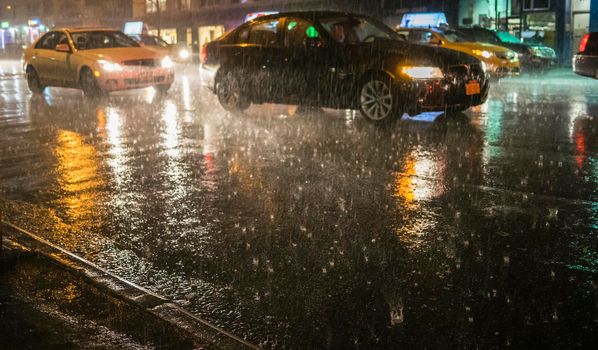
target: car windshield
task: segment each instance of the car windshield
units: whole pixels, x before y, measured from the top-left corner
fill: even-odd
[[[461,33],[454,30],[446,30],[442,32],[442,33],[446,40],[450,42],[469,42],[472,40]]]
[[[401,38],[391,29],[383,24],[370,19],[359,17],[352,17],[347,16],[343,17],[338,17],[322,19],[319,21],[322,26],[329,34],[333,40],[345,44],[357,44],[361,43],[372,42],[377,39],[389,39],[400,40]]]
[[[70,34],[77,50],[86,50],[108,48],[139,47],[139,44],[122,32],[116,31],[87,31],[83,32],[75,32]]]
[[[508,32],[500,31],[502,32],[498,32],[497,34],[502,42],[507,43],[521,43],[521,41],[516,37],[510,33]]]
[[[156,36],[155,36],[144,35],[139,37],[139,41],[145,45],[152,46],[160,46],[166,48],[170,45],[164,40]]]

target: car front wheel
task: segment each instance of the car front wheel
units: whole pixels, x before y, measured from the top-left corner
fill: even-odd
[[[85,96],[88,97],[98,97],[103,95],[105,93],[101,89],[95,77],[90,69],[84,69],[81,73],[80,84]]]
[[[216,93],[220,103],[224,109],[230,112],[238,112],[243,111],[249,107],[250,103],[249,99],[245,96],[239,80],[232,72],[227,72],[221,76],[216,85]]]
[[[26,76],[29,90],[33,93],[36,94],[43,93],[45,86],[43,86],[40,82],[39,77],[36,70],[32,67],[31,66],[27,68],[26,72]]]
[[[359,101],[361,114],[369,121],[380,123],[388,121],[395,115],[397,99],[392,90],[391,77],[373,76],[363,83],[360,90]]]

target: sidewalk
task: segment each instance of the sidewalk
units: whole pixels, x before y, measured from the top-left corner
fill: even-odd
[[[191,314],[164,298],[107,272],[95,265],[42,239],[34,234],[23,230],[8,223],[0,221],[0,228],[4,237],[0,254],[0,345],[1,350],[18,349],[222,349],[257,349],[257,347]]]
[[[151,349],[194,349],[193,341],[176,329],[157,320],[133,306],[109,296],[80,278],[74,276],[37,254],[25,251],[6,241],[0,259],[0,328],[0,342],[2,349]]]

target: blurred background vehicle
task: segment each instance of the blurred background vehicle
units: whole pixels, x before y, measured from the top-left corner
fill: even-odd
[[[579,51],[573,58],[572,62],[573,66],[573,70],[576,74],[593,77],[598,80],[598,32],[594,32],[585,34],[580,42]]]
[[[174,62],[185,63],[191,62],[192,59],[191,50],[185,46],[182,45],[170,44],[161,38],[157,36],[148,34],[128,34],[142,46],[159,51],[172,58]]]
[[[402,28],[400,27],[395,30],[401,37],[410,42],[437,46],[462,52],[476,57],[485,63],[488,74],[492,76],[499,77],[511,75],[519,75],[520,71],[520,63],[516,52],[504,47],[490,44],[476,42],[467,36],[454,29],[430,28]]]
[[[519,58],[522,70],[535,70],[551,68],[556,65],[557,61],[556,52],[550,47],[538,42],[533,44],[529,43],[523,43],[517,37],[506,31],[496,31],[479,27],[472,27],[470,28],[459,28],[459,31],[469,37],[474,41],[484,43],[496,45],[508,48],[516,52]]]
[[[132,39],[122,32],[110,29],[69,29],[53,30],[45,34],[30,47],[24,51],[23,64],[29,89],[34,93],[42,93],[47,86],[78,88],[82,90],[86,96],[95,97],[105,95],[112,91],[135,89],[153,86],[159,93],[166,93],[174,81],[174,72],[172,60],[161,52],[142,47]]]

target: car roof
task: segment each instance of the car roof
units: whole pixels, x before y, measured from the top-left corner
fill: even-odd
[[[495,33],[496,31],[491,29],[479,27],[460,27],[456,29],[459,31],[483,31]]]
[[[81,27],[77,28],[64,28],[56,29],[54,30],[59,30],[66,31],[72,33],[82,32],[93,31],[119,31],[121,30],[111,28],[101,27],[89,27],[87,28]]]
[[[288,17],[302,17],[312,19],[318,19],[336,17],[340,16],[359,17],[369,17],[366,15],[360,14],[347,12],[333,11],[293,11],[291,12],[282,12],[258,17],[248,22],[251,23],[257,21],[273,18]]]

